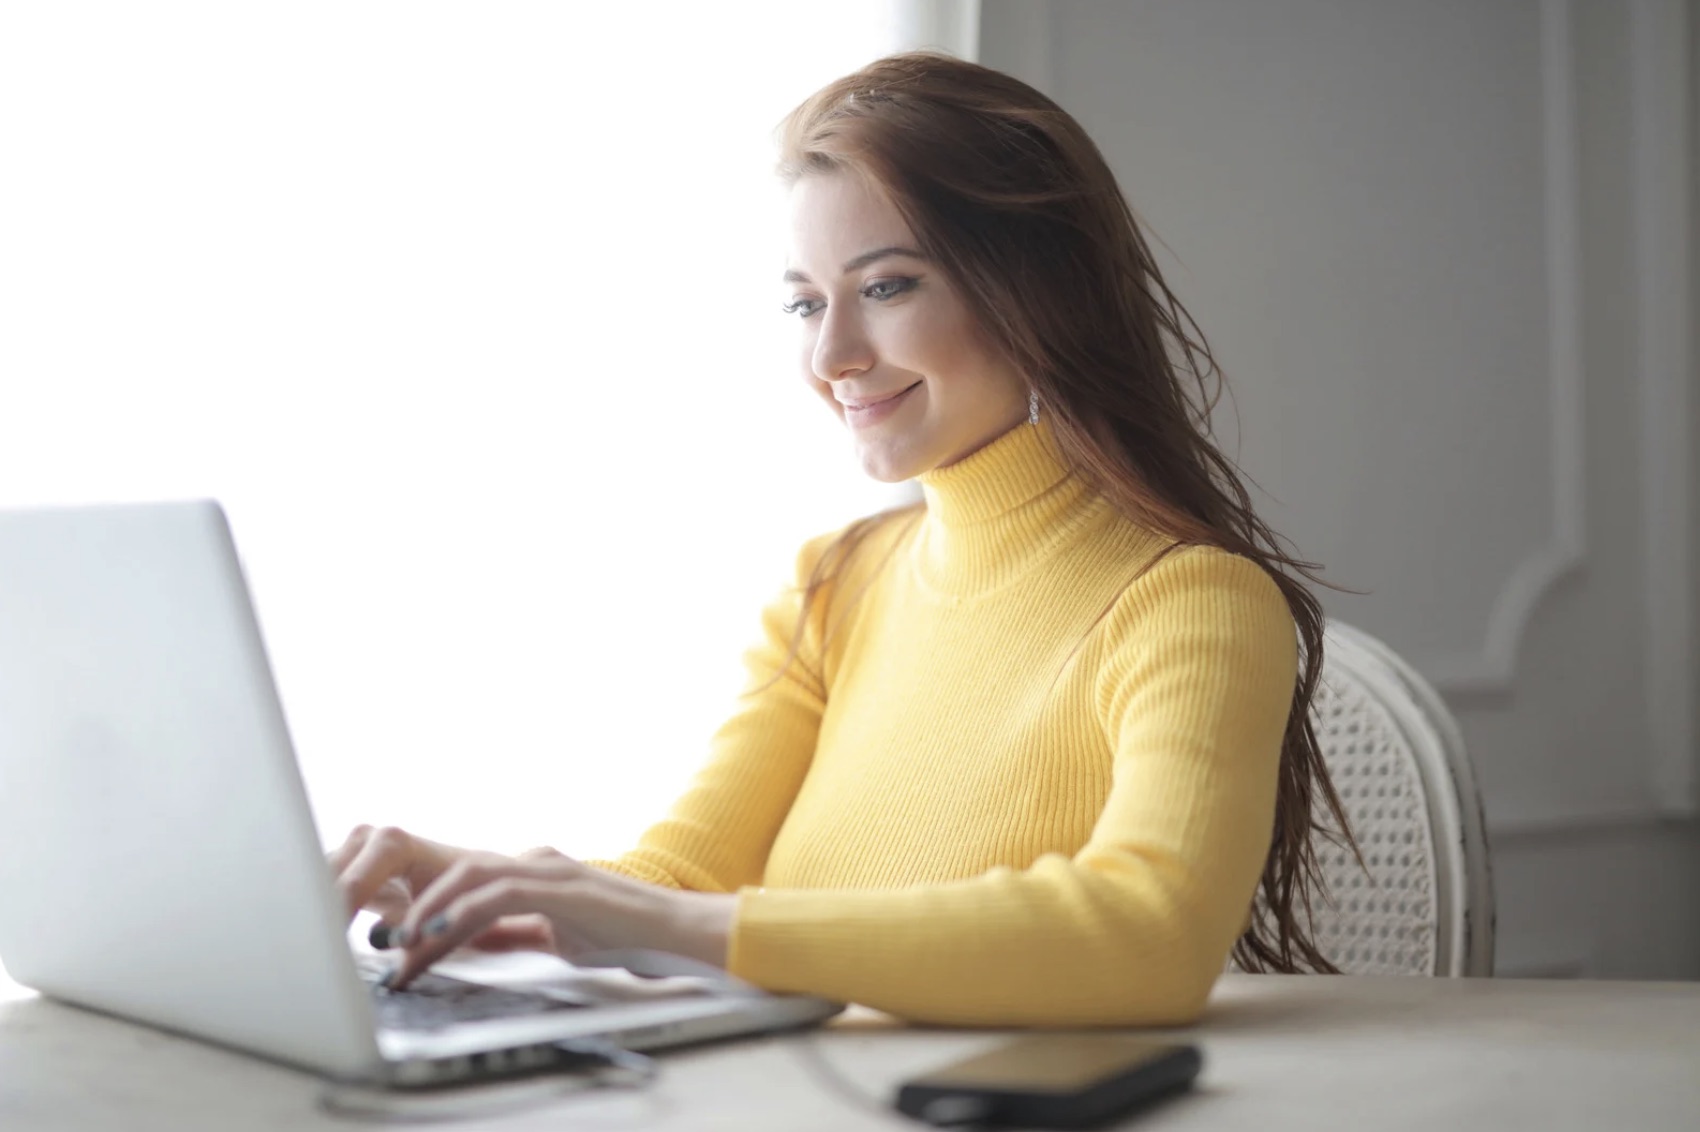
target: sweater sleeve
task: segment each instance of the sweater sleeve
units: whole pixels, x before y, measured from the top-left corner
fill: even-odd
[[[796,579],[762,610],[760,639],[743,654],[747,677],[736,711],[712,736],[709,759],[665,818],[645,832],[636,848],[614,860],[590,860],[591,865],[654,884],[705,892],[730,892],[760,879],[773,842],[802,783],[814,753],[826,697],[820,645],[820,618],[812,614],[794,659],[785,666],[801,611],[803,588],[833,533],[810,539],[798,554]],[[815,602],[816,611],[823,607],[830,582]]]
[[[1073,857],[1046,853],[1022,871],[1001,867],[971,879],[909,888],[853,891],[745,889],[740,894],[729,959],[731,972],[766,988],[860,1003],[916,1021],[951,1025],[1036,1026],[1182,1024],[1197,1017],[1244,924],[1270,844],[1279,758],[1298,667],[1294,624],[1280,590],[1255,562],[1205,547],[1170,554],[1125,591],[1108,617],[1095,687],[1097,716],[1113,751],[1112,789],[1087,843]]]

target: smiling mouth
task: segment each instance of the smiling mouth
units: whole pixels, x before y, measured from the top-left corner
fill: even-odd
[[[919,386],[922,383],[918,381],[907,388],[875,401],[860,403],[842,402],[844,409],[852,411],[865,409],[885,404],[902,396]]]

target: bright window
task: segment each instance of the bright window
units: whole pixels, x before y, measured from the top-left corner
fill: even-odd
[[[840,427],[801,382],[794,326],[779,312],[783,203],[771,174],[771,127],[811,88],[901,44],[901,3],[14,5],[0,23],[0,318],[0,505],[207,496],[224,500],[242,549],[323,836],[334,841],[355,821],[395,822],[452,841],[512,850],[543,841],[584,856],[623,849],[681,788],[731,704],[761,605],[784,583],[801,539],[896,499],[861,475]]]

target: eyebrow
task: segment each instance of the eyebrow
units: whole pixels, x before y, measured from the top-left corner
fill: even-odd
[[[850,274],[884,258],[898,256],[924,261],[925,257],[915,250],[906,247],[893,245],[880,248],[865,252],[844,263],[842,270],[843,274]],[[805,283],[810,281],[807,275],[793,269],[785,271],[782,278],[784,282]]]

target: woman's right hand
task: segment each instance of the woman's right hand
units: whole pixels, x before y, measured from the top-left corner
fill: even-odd
[[[356,826],[342,846],[326,855],[350,922],[362,908],[376,913],[383,924],[400,925],[413,902],[444,872],[464,858],[498,856],[428,840],[396,827]],[[485,950],[541,949],[553,950],[554,940],[547,921],[537,916],[506,916],[469,942],[469,946]],[[520,854],[520,860],[553,851],[540,849]]]
[[[424,839],[399,828],[357,825],[339,848],[326,855],[350,921],[362,908],[376,913],[384,923],[399,924],[415,898],[456,861],[469,854],[468,850]]]

